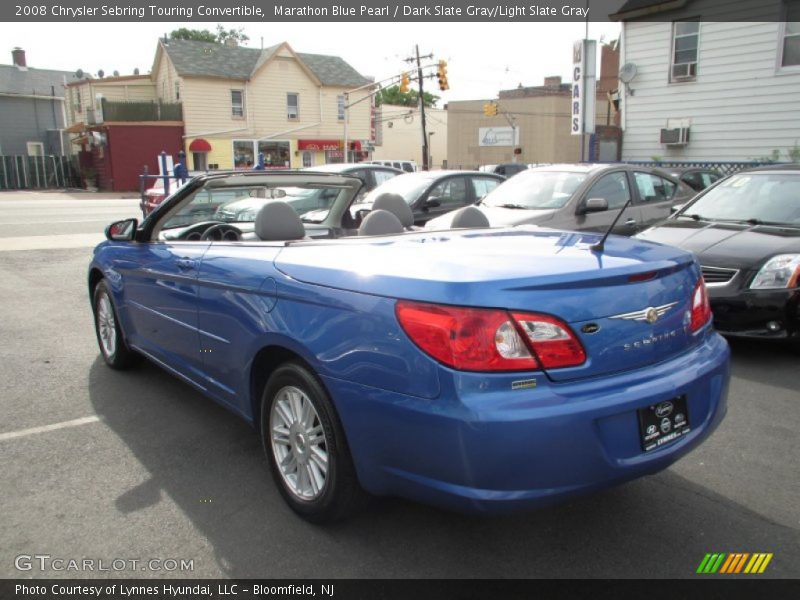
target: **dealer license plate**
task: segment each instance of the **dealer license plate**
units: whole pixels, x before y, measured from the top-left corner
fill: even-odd
[[[638,416],[642,449],[646,452],[651,451],[679,438],[691,431],[688,415],[686,395],[675,398],[638,410]]]

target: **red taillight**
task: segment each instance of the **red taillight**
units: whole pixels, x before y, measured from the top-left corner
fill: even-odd
[[[710,320],[712,315],[706,287],[702,276],[698,281],[695,287],[692,295],[691,318],[689,327],[691,332],[696,332]]]
[[[566,324],[553,317],[531,313],[512,313],[497,309],[480,309],[402,301],[396,304],[397,318],[406,333],[417,346],[437,360],[455,369],[473,371],[510,371],[573,366],[585,362],[585,354],[581,345]]]

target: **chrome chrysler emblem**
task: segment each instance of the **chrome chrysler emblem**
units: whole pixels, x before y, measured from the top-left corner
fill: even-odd
[[[642,321],[651,324],[655,323],[659,318],[665,314],[679,302],[674,302],[654,307],[650,307],[636,311],[610,316],[609,319],[618,319],[638,321]]]

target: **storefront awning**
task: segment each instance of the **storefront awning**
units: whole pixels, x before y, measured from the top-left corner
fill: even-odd
[[[210,152],[212,149],[211,145],[206,139],[200,138],[196,138],[190,143],[189,148],[189,152]]]
[[[321,151],[325,151],[340,150],[342,147],[342,142],[339,140],[320,140],[309,139],[305,140],[298,140],[298,150]]]

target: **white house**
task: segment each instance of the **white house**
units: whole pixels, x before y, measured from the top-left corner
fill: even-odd
[[[620,88],[622,98],[623,160],[649,160],[659,156],[662,160],[743,161],[777,156],[782,161],[796,159],[800,145],[800,0],[629,0],[614,17],[622,21]]]

